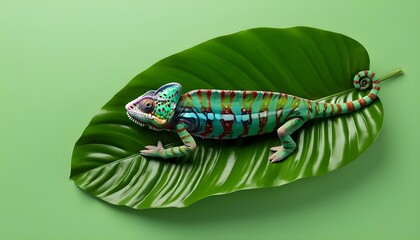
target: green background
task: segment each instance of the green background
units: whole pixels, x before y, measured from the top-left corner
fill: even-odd
[[[195,1],[0,1],[0,239],[296,239],[420,239],[420,159],[418,151],[419,118],[420,60],[420,1]],[[381,75],[402,66],[406,75],[384,83],[380,95],[385,111],[383,129],[376,142],[354,162],[343,168],[323,176],[298,181],[281,187],[237,192],[232,194],[208,198],[183,209],[155,209],[140,211],[114,207],[93,198],[78,189],[69,179],[71,154],[74,145],[94,113],[133,77],[160,59],[212,38],[250,28],[263,26],[282,28],[300,25],[311,26],[345,34],[361,42],[369,52],[371,59],[371,69]]]

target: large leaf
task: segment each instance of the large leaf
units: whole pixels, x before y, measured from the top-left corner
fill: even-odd
[[[136,125],[127,119],[124,106],[129,101],[149,90],[173,81],[181,83],[184,91],[200,88],[266,90],[282,92],[312,99],[317,99],[352,88],[352,77],[360,70],[369,69],[369,57],[363,46],[351,38],[335,33],[309,28],[300,27],[287,29],[275,29],[261,28],[248,30],[214,39],[164,59],[155,64],[137,76],[108,102],[94,117],[75,146],[72,161],[71,177],[80,188],[97,197],[113,204],[129,206],[136,209],[159,207],[184,207],[210,195],[222,194],[244,189],[279,186],[300,178],[320,175],[344,166],[361,154],[376,138],[380,130],[383,117],[382,105],[379,100],[367,107],[354,113],[332,118],[313,120],[306,124],[293,136],[298,144],[297,151],[282,162],[273,164],[268,161],[269,147],[279,145],[279,139],[275,133],[235,140],[197,140],[198,149],[187,157],[173,160],[146,158],[139,155],[139,150],[160,140],[168,146],[182,144],[175,133],[167,132],[156,132]],[[326,101],[341,102],[355,99],[367,93],[358,91]]]

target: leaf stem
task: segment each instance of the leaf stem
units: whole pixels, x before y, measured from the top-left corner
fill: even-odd
[[[403,74],[403,72],[402,68],[399,68],[385,75],[380,78],[382,82],[383,81],[384,81],[397,76]]]
[[[386,80],[390,79],[399,75],[403,74],[403,72],[402,68],[399,68],[395,70],[381,77],[380,76],[381,82],[382,82]],[[317,101],[321,101],[329,99],[336,96],[340,96],[357,90],[358,89],[353,88],[351,89],[350,89],[334,94],[315,100]]]

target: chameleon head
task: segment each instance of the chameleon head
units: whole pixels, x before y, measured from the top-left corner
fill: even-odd
[[[181,92],[181,85],[177,83],[169,83],[162,86],[158,89],[149,91],[139,97],[128,103],[125,107],[126,108],[128,117],[134,122],[139,125],[144,126],[148,126],[156,130],[160,130],[164,128],[171,123],[171,121],[175,114],[177,104],[180,98]]]

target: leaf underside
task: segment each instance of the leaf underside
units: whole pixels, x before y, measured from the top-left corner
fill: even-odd
[[[71,169],[71,178],[83,190],[112,204],[128,206],[137,209],[171,207],[184,207],[210,195],[223,194],[245,189],[279,186],[301,178],[321,175],[341,167],[352,161],[371,145],[379,133],[383,118],[383,109],[379,99],[367,107],[353,113],[331,118],[311,120],[293,135],[298,147],[296,151],[283,162],[273,164],[268,161],[269,148],[279,145],[280,141],[275,133],[233,140],[208,140],[196,139],[198,148],[187,157],[169,160],[146,158],[138,154],[140,150],[161,140],[168,147],[182,144],[176,134],[169,132],[157,132],[137,126],[126,117],[124,105],[150,89],[156,89],[167,82],[179,82],[183,87],[183,92],[195,89],[222,89],[263,90],[287,93],[310,99],[317,99],[353,88],[352,83],[353,76],[360,70],[369,69],[369,56],[363,46],[355,40],[340,34],[304,27],[285,29],[256,28],[213,39],[159,61],[133,79],[105,105],[93,118],[74,147]],[[328,102],[343,102],[357,99],[368,92],[355,92],[326,100]]]

